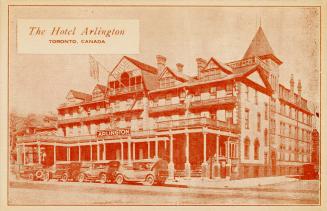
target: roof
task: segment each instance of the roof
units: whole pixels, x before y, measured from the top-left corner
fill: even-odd
[[[169,71],[176,77],[180,79],[182,79],[182,81],[186,81],[193,80],[193,78],[179,71],[171,69],[172,68],[166,67],[165,68],[160,75],[160,77],[166,72],[164,71]]]
[[[124,58],[125,58],[132,63],[142,70],[149,72],[153,74],[157,74],[158,71],[156,70],[158,69],[152,66],[141,62],[127,56],[124,56]]]
[[[99,88],[101,91],[101,92],[105,93],[107,89],[107,87],[103,85],[99,84],[98,83],[95,87]]]
[[[266,37],[261,26],[260,26],[254,37],[251,42],[251,43],[243,57],[243,59],[255,56],[260,56],[272,54],[273,55],[274,53],[267,38]]]
[[[69,93],[73,93],[71,94],[75,97],[73,98],[81,99],[87,101],[91,100],[92,98],[92,96],[86,93],[80,92],[81,91],[71,90],[70,91]]]
[[[219,60],[212,57],[211,57],[209,61],[207,63],[205,67],[203,68],[204,70],[207,69],[207,68],[211,61],[212,61],[218,66],[223,69],[223,71],[227,73],[228,74],[232,73],[232,68],[225,64]]]
[[[153,74],[149,72],[145,71],[142,71],[143,80],[145,87],[147,90],[151,90],[158,89],[159,87],[159,76],[157,74]]]

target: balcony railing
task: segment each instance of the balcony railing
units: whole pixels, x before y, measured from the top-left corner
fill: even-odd
[[[135,86],[121,87],[113,89],[110,89],[109,92],[110,95],[118,95],[125,94],[133,92],[142,91],[143,89],[142,85],[140,84]]]
[[[83,115],[79,117],[74,118],[64,119],[58,120],[58,125],[67,124],[75,123],[79,122],[83,122],[99,120],[104,119],[110,118],[112,114],[111,113],[108,113],[104,114],[97,114],[86,116]]]
[[[166,105],[153,107],[149,107],[149,112],[150,114],[166,112],[175,111],[185,110],[186,108],[185,104],[169,104],[171,105]]]
[[[203,117],[197,117],[199,118],[194,118],[175,120],[164,121],[158,122],[156,123],[156,127],[158,130],[165,129],[171,129],[189,127],[202,127],[204,126],[213,127],[220,130],[224,131],[228,131],[238,133],[240,132],[240,129],[238,125],[233,124],[226,122],[215,120],[209,118]]]
[[[231,104],[236,103],[236,97],[234,96],[229,96],[225,97],[219,98],[204,100],[191,102],[191,108],[208,107],[216,106],[220,105]]]

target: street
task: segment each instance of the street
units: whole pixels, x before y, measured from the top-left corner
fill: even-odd
[[[71,182],[65,183],[54,181],[47,182],[18,180],[10,182],[8,201],[9,205],[286,205],[309,204],[319,204],[319,181],[315,180],[299,180],[291,182],[247,188],[191,188],[184,185],[175,185],[169,184],[162,186],[144,186],[141,184],[124,184],[120,185],[114,184],[84,183],[77,183]]]

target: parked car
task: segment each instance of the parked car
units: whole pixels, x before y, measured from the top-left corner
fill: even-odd
[[[19,169],[19,173],[20,177],[33,181],[36,180],[42,180],[44,173],[44,166],[41,164],[31,163],[29,164],[24,165]]]
[[[105,183],[109,181],[114,181],[116,172],[120,166],[120,161],[110,161],[104,162],[100,161],[102,162],[95,162],[91,164],[90,168],[88,168],[82,169],[78,177],[78,181],[81,182],[87,181],[91,181],[95,182],[96,181],[100,181],[101,183]]]
[[[166,180],[168,177],[168,162],[164,160],[160,159],[146,159],[148,160],[143,160],[135,161],[132,166],[125,165],[121,165],[115,175],[115,181],[117,184],[121,184],[124,182],[141,182],[145,185],[152,185],[156,183],[156,184],[160,185],[164,184]]]
[[[80,162],[64,162],[60,163],[57,163],[50,168],[47,169],[47,171],[44,176],[45,180],[54,179],[58,179],[56,180],[61,181],[66,182],[71,180],[73,181],[77,181],[78,177],[79,174],[82,167],[82,163]]]
[[[319,173],[318,166],[317,166],[313,164],[303,164],[303,174],[301,178],[306,180],[310,180],[319,179]]]

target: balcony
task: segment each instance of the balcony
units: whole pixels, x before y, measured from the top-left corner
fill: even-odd
[[[171,113],[185,111],[186,107],[185,104],[169,104],[171,105],[166,105],[153,107],[149,107],[149,114],[164,113]]]
[[[141,91],[143,90],[143,88],[141,84],[135,86],[121,87],[113,89],[111,88],[109,91],[110,96],[120,95],[125,94]]]
[[[92,121],[101,120],[110,118],[112,114],[111,113],[108,113],[104,114],[95,114],[87,116],[85,115],[80,115],[79,117],[64,119],[58,120],[58,125],[70,124],[77,123]]]
[[[219,121],[204,117],[199,117],[197,118],[193,118],[177,120],[173,120],[157,122],[156,126],[157,130],[163,130],[180,128],[193,127],[202,127],[207,126],[205,127],[210,127],[221,130],[222,131],[226,131],[230,132],[239,133],[240,129],[238,125],[228,123],[228,122]]]
[[[209,108],[207,107],[214,108],[220,106],[227,105],[231,105],[236,103],[236,97],[234,96],[226,96],[228,97],[217,98],[213,99],[203,100],[192,102],[191,101],[190,109],[194,109]]]

